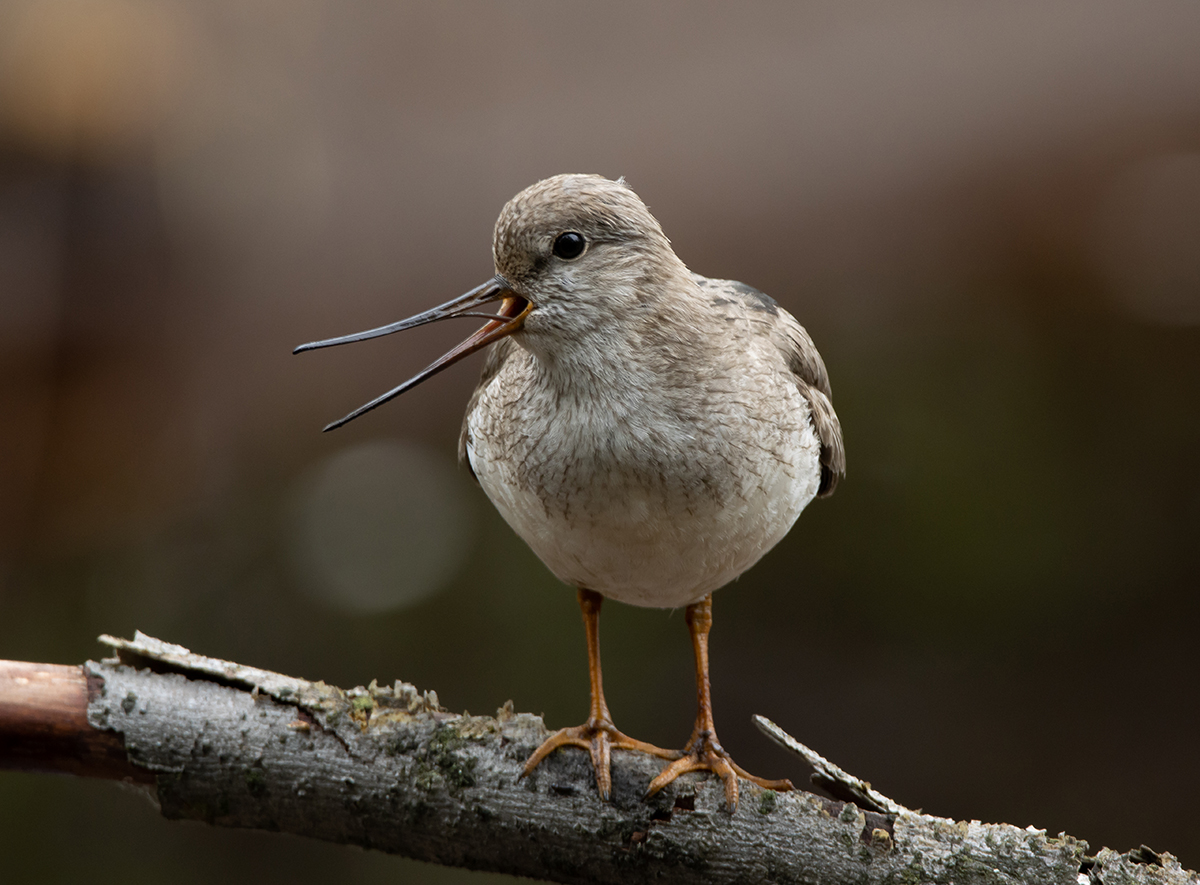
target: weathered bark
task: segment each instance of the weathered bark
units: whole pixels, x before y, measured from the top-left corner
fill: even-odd
[[[1007,825],[952,821],[906,810],[793,741],[792,747],[818,769],[821,785],[859,805],[803,793],[776,794],[743,782],[741,804],[732,815],[723,806],[723,786],[705,775],[687,775],[650,800],[643,793],[661,763],[639,754],[618,753],[613,763],[613,801],[599,801],[586,753],[567,750],[556,753],[528,778],[519,780],[522,762],[547,733],[540,718],[502,708],[495,718],[453,715],[441,709],[433,692],[421,694],[408,683],[346,690],[202,657],[139,634],[133,642],[106,638],[119,657],[78,667],[0,663],[0,766],[120,778],[144,784],[166,817],[197,819],[216,825],[275,830],[367,847],[433,862],[570,883],[704,882],[939,883],[1200,883],[1200,876],[1183,870],[1174,858],[1143,849],[1123,855],[1106,849],[1089,858],[1085,841]],[[791,740],[763,720],[759,725],[786,745]]]

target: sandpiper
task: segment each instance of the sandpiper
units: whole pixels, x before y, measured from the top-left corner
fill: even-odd
[[[571,173],[532,184],[507,203],[497,221],[492,242],[496,276],[457,299],[397,323],[357,334],[301,345],[296,352],[372,338],[451,317],[484,317],[485,325],[418,375],[325,428],[331,430],[386,402],[476,350],[493,344],[467,409],[460,439],[460,456],[503,517],[558,578],[576,588],[586,628],[591,692],[589,720],[551,735],[526,761],[526,775],[559,746],[579,746],[590,752],[600,796],[611,796],[610,750],[642,751],[671,761],[648,786],[651,795],[686,771],[710,770],[723,779],[728,810],[736,810],[739,776],[769,789],[792,790],[791,781],[757,778],[736,765],[717,741],[707,668],[712,593],[750,568],[786,534],[809,501],[832,493],[845,467],[843,443],[825,366],[806,330],[771,298],[745,284],[695,275],[678,259],[655,217],[624,181]],[[695,655],[698,713],[691,737],[682,751],[667,750],[627,737],[614,726],[603,695],[598,634],[600,606],[605,597],[634,605],[665,608],[685,607]],[[496,314],[481,310],[499,301]]]

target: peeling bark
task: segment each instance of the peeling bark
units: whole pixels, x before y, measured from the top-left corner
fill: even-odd
[[[285,832],[375,849],[437,863],[570,883],[702,882],[861,883],[1060,883],[1066,885],[1157,883],[1200,885],[1200,876],[1182,869],[1173,857],[1144,848],[1124,854],[1105,849],[1091,858],[1083,841],[1003,824],[958,822],[909,811],[797,743],[763,719],[759,726],[814,764],[824,786],[850,803],[801,792],[779,794],[742,782],[742,801],[733,815],[724,808],[721,782],[704,775],[686,775],[650,800],[643,795],[659,761],[620,750],[614,757],[612,802],[598,800],[587,754],[568,749],[552,755],[528,779],[518,779],[523,761],[548,733],[541,718],[503,708],[493,717],[459,716],[441,709],[433,692],[420,693],[407,683],[345,690],[191,654],[186,650],[139,634],[132,642],[104,637],[118,657],[77,668],[0,663],[0,766],[122,778],[142,783],[166,817]]]

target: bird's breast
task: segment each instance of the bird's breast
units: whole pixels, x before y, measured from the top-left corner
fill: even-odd
[[[819,480],[818,445],[809,420],[807,403],[788,379],[750,371],[735,380],[718,373],[692,383],[684,396],[648,378],[624,386],[570,387],[541,371],[534,358],[523,351],[490,380],[467,419],[467,454],[482,487],[504,518],[561,580],[637,606],[674,607],[694,602],[741,574],[778,542],[816,492]]]

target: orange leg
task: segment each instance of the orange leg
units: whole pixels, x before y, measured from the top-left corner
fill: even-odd
[[[735,811],[738,803],[738,776],[766,788],[781,791],[794,790],[794,785],[788,780],[768,780],[751,775],[735,763],[721,746],[716,735],[712,708],[708,661],[708,637],[712,623],[712,599],[711,594],[701,601],[688,606],[686,610],[686,621],[691,634],[695,656],[698,705],[698,713],[692,735],[680,758],[662,771],[652,782],[648,794],[653,795],[684,772],[706,769],[718,775],[724,782],[727,806],[730,812]]]
[[[585,725],[561,729],[545,740],[526,762],[522,777],[531,773],[548,755],[561,746],[577,746],[589,751],[595,772],[598,790],[601,798],[607,800],[611,798],[611,780],[610,761],[612,748],[641,751],[666,759],[677,759],[680,755],[678,751],[667,750],[628,737],[618,730],[613,723],[603,694],[599,645],[599,615],[603,598],[600,594],[580,587],[578,597],[585,624],[589,662],[590,690],[590,715]]]

